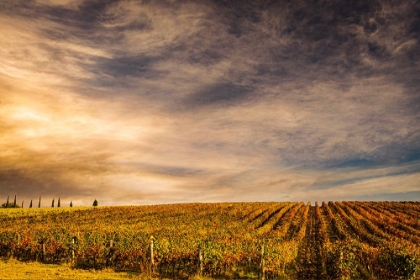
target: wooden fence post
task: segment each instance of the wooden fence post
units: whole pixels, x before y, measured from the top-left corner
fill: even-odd
[[[111,266],[112,258],[112,257],[114,253],[114,249],[113,247],[114,243],[112,238],[110,241],[109,248],[109,250],[106,262],[106,266],[108,267]]]
[[[46,251],[45,242],[43,239],[42,244],[42,261],[45,262],[46,258]]]
[[[16,236],[17,241],[16,239],[17,243],[16,241],[16,247],[20,245],[21,239],[21,237],[19,233],[17,233],[17,238]],[[15,248],[15,252],[17,249],[18,248]],[[18,259],[18,256],[14,256],[17,257]]]
[[[198,268],[198,275],[201,276],[202,276],[203,270],[203,250],[201,245],[199,245],[198,252],[198,259],[199,263]]]
[[[71,261],[74,266],[75,260],[75,254],[74,250],[75,244],[75,237],[72,238],[72,242],[71,257]]]
[[[154,273],[154,239],[152,235],[151,237],[150,246],[150,250],[151,266],[151,273]]]
[[[265,279],[265,265],[264,254],[265,256],[264,248],[264,244],[262,244],[261,249],[261,262],[260,266],[261,272],[260,279],[263,280]]]

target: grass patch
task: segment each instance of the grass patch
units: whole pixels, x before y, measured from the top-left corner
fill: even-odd
[[[65,264],[61,265],[57,264],[44,264],[36,262],[21,262],[14,259],[0,259],[0,279],[17,279],[21,280],[28,279],[114,279],[144,279],[137,272],[116,272],[112,269],[96,270],[90,270],[74,269]]]

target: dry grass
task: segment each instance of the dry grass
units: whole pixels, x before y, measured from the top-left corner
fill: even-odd
[[[33,280],[42,279],[85,279],[107,279],[111,280],[130,279],[146,280],[151,278],[144,275],[140,275],[136,272],[116,272],[112,269],[96,270],[90,270],[74,269],[65,264],[61,265],[57,264],[44,264],[36,262],[21,262],[14,259],[0,259],[0,279],[15,279],[24,280],[29,279]],[[213,278],[195,276],[189,279],[192,280],[210,280]],[[154,278],[152,279],[156,280],[159,278]]]
[[[138,273],[132,272],[116,272],[109,269],[96,271],[94,270],[87,270],[73,269],[67,265],[47,264],[43,264],[35,262],[21,262],[13,259],[5,260],[0,258],[0,279],[17,279],[21,280],[30,279],[34,280],[39,279],[116,279],[144,279]]]

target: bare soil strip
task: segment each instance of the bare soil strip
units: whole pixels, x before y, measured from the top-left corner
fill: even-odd
[[[298,279],[318,279],[316,280],[323,279],[322,270],[322,259],[320,250],[321,244],[317,237],[319,230],[319,224],[316,218],[315,211],[315,207],[312,205],[309,211],[308,220],[305,238],[301,244],[301,247],[299,251],[298,260],[299,266]]]

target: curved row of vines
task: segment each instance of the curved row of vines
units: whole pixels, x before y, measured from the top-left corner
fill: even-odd
[[[129,207],[118,207],[42,209],[0,209],[0,256],[25,261],[41,261],[47,263],[71,262],[76,267],[95,268],[111,267],[120,270],[136,270],[142,273],[152,273],[158,276],[170,278],[187,278],[198,273],[211,276],[219,276],[280,279],[294,277],[309,279],[415,279],[419,267],[420,245],[420,202],[328,202],[313,206],[303,203],[289,202],[275,203],[262,203],[179,204]]]

